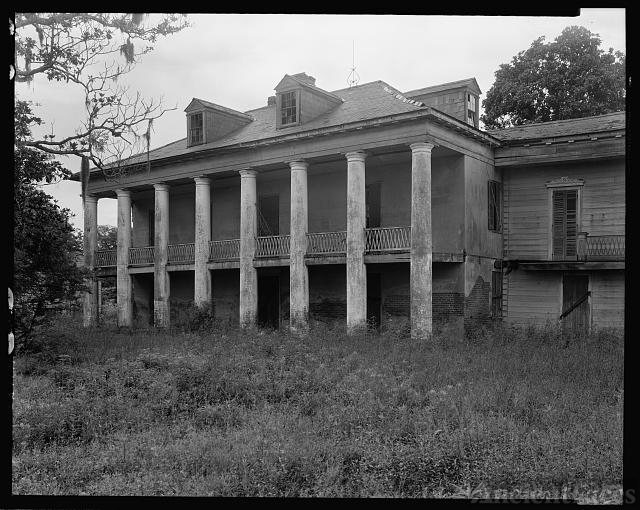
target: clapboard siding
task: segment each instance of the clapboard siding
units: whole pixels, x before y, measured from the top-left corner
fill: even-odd
[[[560,308],[561,272],[529,272],[517,269],[506,276],[508,301],[505,319],[509,322],[516,323],[526,323],[543,324],[549,321],[556,321],[561,312]]]
[[[566,177],[585,180],[582,190],[582,222],[579,229],[593,235],[623,235],[625,222],[625,188],[624,159],[618,158],[617,160],[558,165],[542,165],[534,167],[512,168],[504,171],[509,174],[505,181],[506,191],[504,195],[505,225],[504,238],[505,256],[509,258],[540,260],[548,260],[549,234],[549,216],[550,212],[549,195],[545,182],[566,176]]]
[[[590,275],[591,296],[592,308],[592,324],[597,327],[622,327],[624,323],[624,271],[603,271],[601,272],[595,272]]]

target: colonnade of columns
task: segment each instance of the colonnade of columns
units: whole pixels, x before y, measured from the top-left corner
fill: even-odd
[[[434,143],[412,143],[410,281],[411,335],[415,338],[429,338],[432,332],[432,233],[431,210],[431,153]],[[345,153],[347,164],[347,204],[346,267],[347,329],[352,332],[366,324],[367,271],[364,258],[366,237],[365,153],[361,151]],[[308,208],[307,163],[302,160],[289,161],[291,180],[290,268],[290,328],[303,333],[308,328],[309,300],[308,270],[304,258],[307,250]],[[240,295],[239,318],[243,328],[256,323],[258,310],[257,273],[254,263],[257,234],[257,209],[256,170],[240,169],[240,222],[239,277]],[[169,276],[167,271],[169,230],[169,186],[165,183],[155,183],[154,326],[163,328],[169,326]],[[194,300],[198,306],[212,302],[211,277],[207,266],[211,231],[211,204],[210,181],[206,176],[194,177],[195,185]],[[131,326],[133,321],[131,276],[128,269],[129,249],[131,245],[131,196],[129,191],[121,189],[116,191],[118,203],[117,297],[119,326]],[[85,198],[84,249],[85,266],[94,268],[97,239],[97,198],[89,195]],[[97,280],[92,279],[84,301],[84,326],[96,325],[97,316]]]

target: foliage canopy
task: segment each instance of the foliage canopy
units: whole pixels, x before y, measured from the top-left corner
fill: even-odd
[[[483,101],[484,113],[481,119],[487,129],[502,128],[529,123],[578,118],[625,110],[625,54],[612,48],[605,52],[600,48],[601,38],[584,27],[572,26],[565,28],[553,42],[545,43],[543,37],[536,39],[528,50],[519,52],[509,64],[502,64],[495,74],[495,82]]]

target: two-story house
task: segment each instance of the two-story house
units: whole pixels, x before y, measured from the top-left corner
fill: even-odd
[[[595,301],[596,273],[612,288],[621,280],[620,266],[599,274],[589,254],[596,236],[614,234],[603,219],[585,219],[601,206],[587,202],[590,174],[624,187],[624,165],[615,161],[601,167],[582,158],[582,146],[593,148],[593,161],[606,161],[624,154],[623,115],[613,134],[568,134],[574,157],[571,164],[537,157],[538,144],[542,155],[562,153],[562,136],[532,129],[530,138],[522,128],[486,133],[478,128],[479,88],[474,78],[402,93],[382,80],[331,92],[318,88],[313,77],[301,73],[284,76],[262,108],[240,112],[195,97],[186,108],[186,137],[127,161],[127,171],[117,180],[103,179],[98,168],[91,172],[85,204],[85,264],[95,270],[96,277],[117,275],[118,324],[129,326],[136,316],[163,328],[170,324],[172,311],[191,303],[211,307],[216,317],[239,321],[241,326],[256,323],[304,330],[313,320],[341,320],[352,330],[372,320],[380,324],[395,318],[409,319],[413,337],[429,337],[433,320],[446,321],[459,330],[492,317],[528,321],[525,306],[519,316],[517,296],[540,278],[567,280],[575,298],[582,288],[563,274],[580,273],[576,264],[590,264],[590,303]],[[118,198],[118,250],[96,251],[97,200]],[[556,191],[570,191],[563,177],[583,180],[574,210],[588,208],[575,225],[566,211],[562,229],[548,217],[552,203],[561,203]],[[554,258],[560,237],[587,260],[572,259],[572,267],[561,266],[535,271],[535,261],[567,264],[572,252],[565,249],[562,262]],[[514,251],[513,245],[535,215],[552,230],[520,242],[521,251]],[[525,188],[541,179],[549,204],[526,205],[531,199]],[[85,296],[85,325],[97,323],[97,290]],[[553,308],[567,293],[555,296],[545,293],[547,319],[566,310]],[[571,193],[562,195],[564,211],[572,210]],[[596,148],[613,143],[615,155]],[[623,198],[614,213],[624,215]]]
[[[592,325],[603,327],[622,327],[624,322],[625,214],[625,116],[622,112],[591,117],[528,125],[490,132],[503,142],[495,151],[495,167],[501,171],[503,181],[504,205],[503,226],[504,250],[503,254],[504,292],[502,299],[503,315],[508,321],[538,323],[559,320],[581,329],[587,329]]]

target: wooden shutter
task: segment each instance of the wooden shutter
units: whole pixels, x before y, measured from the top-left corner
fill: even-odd
[[[557,190],[553,192],[552,207],[552,232],[553,254],[553,259],[563,260],[571,257],[575,257],[576,253],[577,223],[577,190]]]

